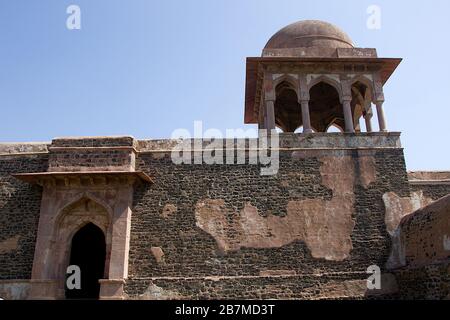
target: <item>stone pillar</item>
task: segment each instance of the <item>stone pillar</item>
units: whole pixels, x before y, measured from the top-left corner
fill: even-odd
[[[371,119],[372,119],[373,116],[372,107],[370,103],[366,110],[364,114],[365,124],[366,128],[366,132],[371,133],[369,132],[373,132]]]
[[[269,130],[275,129],[275,117],[274,104],[274,100],[266,100],[266,113],[267,117],[266,121],[266,129]]]
[[[307,83],[306,76],[305,74],[300,74],[298,75],[299,83],[298,92],[299,98],[299,102],[301,106],[302,115],[303,129],[303,133],[310,133],[314,132],[312,130],[310,118],[309,103],[310,97]]]
[[[366,131],[369,133],[373,131],[372,128],[371,120],[372,116],[371,114],[366,113],[366,115],[364,116],[366,128]]]
[[[353,118],[351,108],[351,99],[343,99],[343,110],[345,122],[345,132],[349,133],[353,133],[355,132],[353,124]]]
[[[266,124],[266,129],[270,131],[275,129],[275,112],[274,107],[276,94],[275,96],[275,90],[273,84],[273,75],[270,73],[266,72],[264,78],[264,89]]]
[[[263,99],[262,97],[259,106],[258,124],[258,128],[259,130],[267,128],[266,127],[266,120]]]
[[[383,84],[381,80],[381,76],[379,72],[373,74],[374,80],[374,96],[373,100],[375,101],[380,132],[386,132],[387,130],[383,107],[384,99]]]
[[[376,103],[377,115],[378,119],[379,127],[380,132],[385,132],[387,131],[386,122],[384,114],[383,105],[384,101],[377,101]]]
[[[304,100],[300,101],[302,113],[303,127],[303,133],[311,133],[313,132],[311,126],[309,108],[309,100]]]

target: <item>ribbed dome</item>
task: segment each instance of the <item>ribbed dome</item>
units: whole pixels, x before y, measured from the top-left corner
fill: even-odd
[[[281,49],[304,48],[314,47],[337,48],[352,48],[353,46],[352,41],[348,35],[339,28],[329,23],[317,20],[304,20],[289,25],[283,28],[273,35],[265,46],[265,49]]]

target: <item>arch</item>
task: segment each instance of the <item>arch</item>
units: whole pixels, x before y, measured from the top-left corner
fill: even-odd
[[[319,75],[321,76],[311,79],[307,87],[309,92],[313,87],[322,82],[326,83],[335,88],[339,95],[340,102],[342,102],[342,95],[343,97],[341,83],[339,82],[327,75]]]
[[[373,97],[373,84],[367,78],[362,76],[358,76],[352,80],[351,85],[352,101],[351,102],[354,128],[356,132],[361,132],[360,119],[368,113],[371,113],[371,105]]]
[[[52,253],[51,263],[55,266],[50,269],[49,273],[50,278],[59,279],[59,287],[62,289],[65,285],[64,276],[66,273],[66,269],[70,261],[71,247],[71,243],[75,234],[81,229],[90,224],[95,225],[105,236],[106,251],[108,256],[111,251],[112,241],[112,234],[110,231],[112,224],[113,210],[103,201],[91,193],[87,192],[83,192],[75,196],[68,201],[66,205],[62,206],[57,212],[54,223],[53,228],[52,244],[49,246]],[[109,274],[109,263],[105,262],[105,273]]]
[[[326,130],[326,132],[338,132],[343,133],[345,131],[342,127],[337,124],[333,122],[329,124]],[[330,131],[331,130],[333,131]]]
[[[297,79],[292,76],[288,74],[283,74],[283,75],[273,80],[273,85],[275,89],[279,84],[280,84],[284,82],[288,83],[295,92],[296,92],[298,98],[299,96],[299,83],[298,79]]]
[[[88,199],[96,203],[105,208],[106,211],[108,215],[109,220],[111,221],[113,216],[113,211],[111,207],[103,200],[97,197],[93,194],[90,192],[84,192],[78,194],[72,198],[64,205],[59,208],[55,216],[55,226],[58,226],[61,219],[64,214],[64,212],[74,205],[76,205],[79,201],[84,199]]]
[[[77,230],[71,239],[70,244],[70,257],[69,264],[79,266],[81,273],[81,288],[70,289],[65,286],[65,297],[69,299],[98,299],[100,292],[100,285],[99,280],[104,278],[105,272],[106,246],[106,238],[104,232],[99,227],[92,223],[88,223]]]
[[[303,134],[303,126],[304,125],[300,126],[297,128],[296,129],[294,132],[294,133],[299,134]],[[311,126],[311,129],[313,133],[317,133],[318,132],[315,128]]]
[[[371,84],[369,80],[364,77],[359,77],[353,81],[352,81],[350,85],[352,96],[353,98],[354,94],[359,100],[360,105],[363,107],[364,111],[367,111],[370,107],[373,100],[373,83]],[[365,88],[365,93],[361,92],[361,86],[357,86],[358,83],[364,86]],[[364,81],[360,81],[360,79],[362,80]]]
[[[335,86],[331,85],[326,81],[317,81],[310,89],[309,93],[310,97],[309,104],[309,108],[311,123],[312,127],[316,128],[317,132],[326,132],[331,123],[337,123],[340,127],[344,126],[344,117],[343,108],[339,93]]]
[[[275,129],[277,133],[284,133],[283,129],[279,126],[277,125],[276,125]]]
[[[300,105],[298,101],[298,96],[297,91],[292,85],[292,84],[286,81],[279,82],[275,88],[275,101],[274,106],[275,110],[275,124],[285,132],[293,132],[301,123],[301,109]]]
[[[359,82],[363,84],[367,87],[370,92],[370,101],[372,102],[374,99],[374,95],[375,89],[374,82],[370,79],[363,75],[358,75],[350,80],[350,86],[352,87],[355,83]]]

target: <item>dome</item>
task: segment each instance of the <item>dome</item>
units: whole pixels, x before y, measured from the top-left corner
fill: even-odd
[[[328,48],[353,48],[352,41],[348,35],[339,28],[329,23],[316,20],[304,20],[289,25],[283,28],[273,35],[267,43],[264,50],[279,49],[309,48],[313,47]]]

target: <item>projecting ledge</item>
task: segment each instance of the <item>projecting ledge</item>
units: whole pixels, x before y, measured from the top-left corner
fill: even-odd
[[[144,172],[136,171],[87,171],[85,172],[50,172],[26,173],[12,174],[12,176],[20,180],[28,183],[41,185],[48,184],[56,184],[64,186],[69,186],[75,184],[109,184],[117,182],[118,183],[132,183],[136,181],[148,183],[153,183],[153,179]]]

